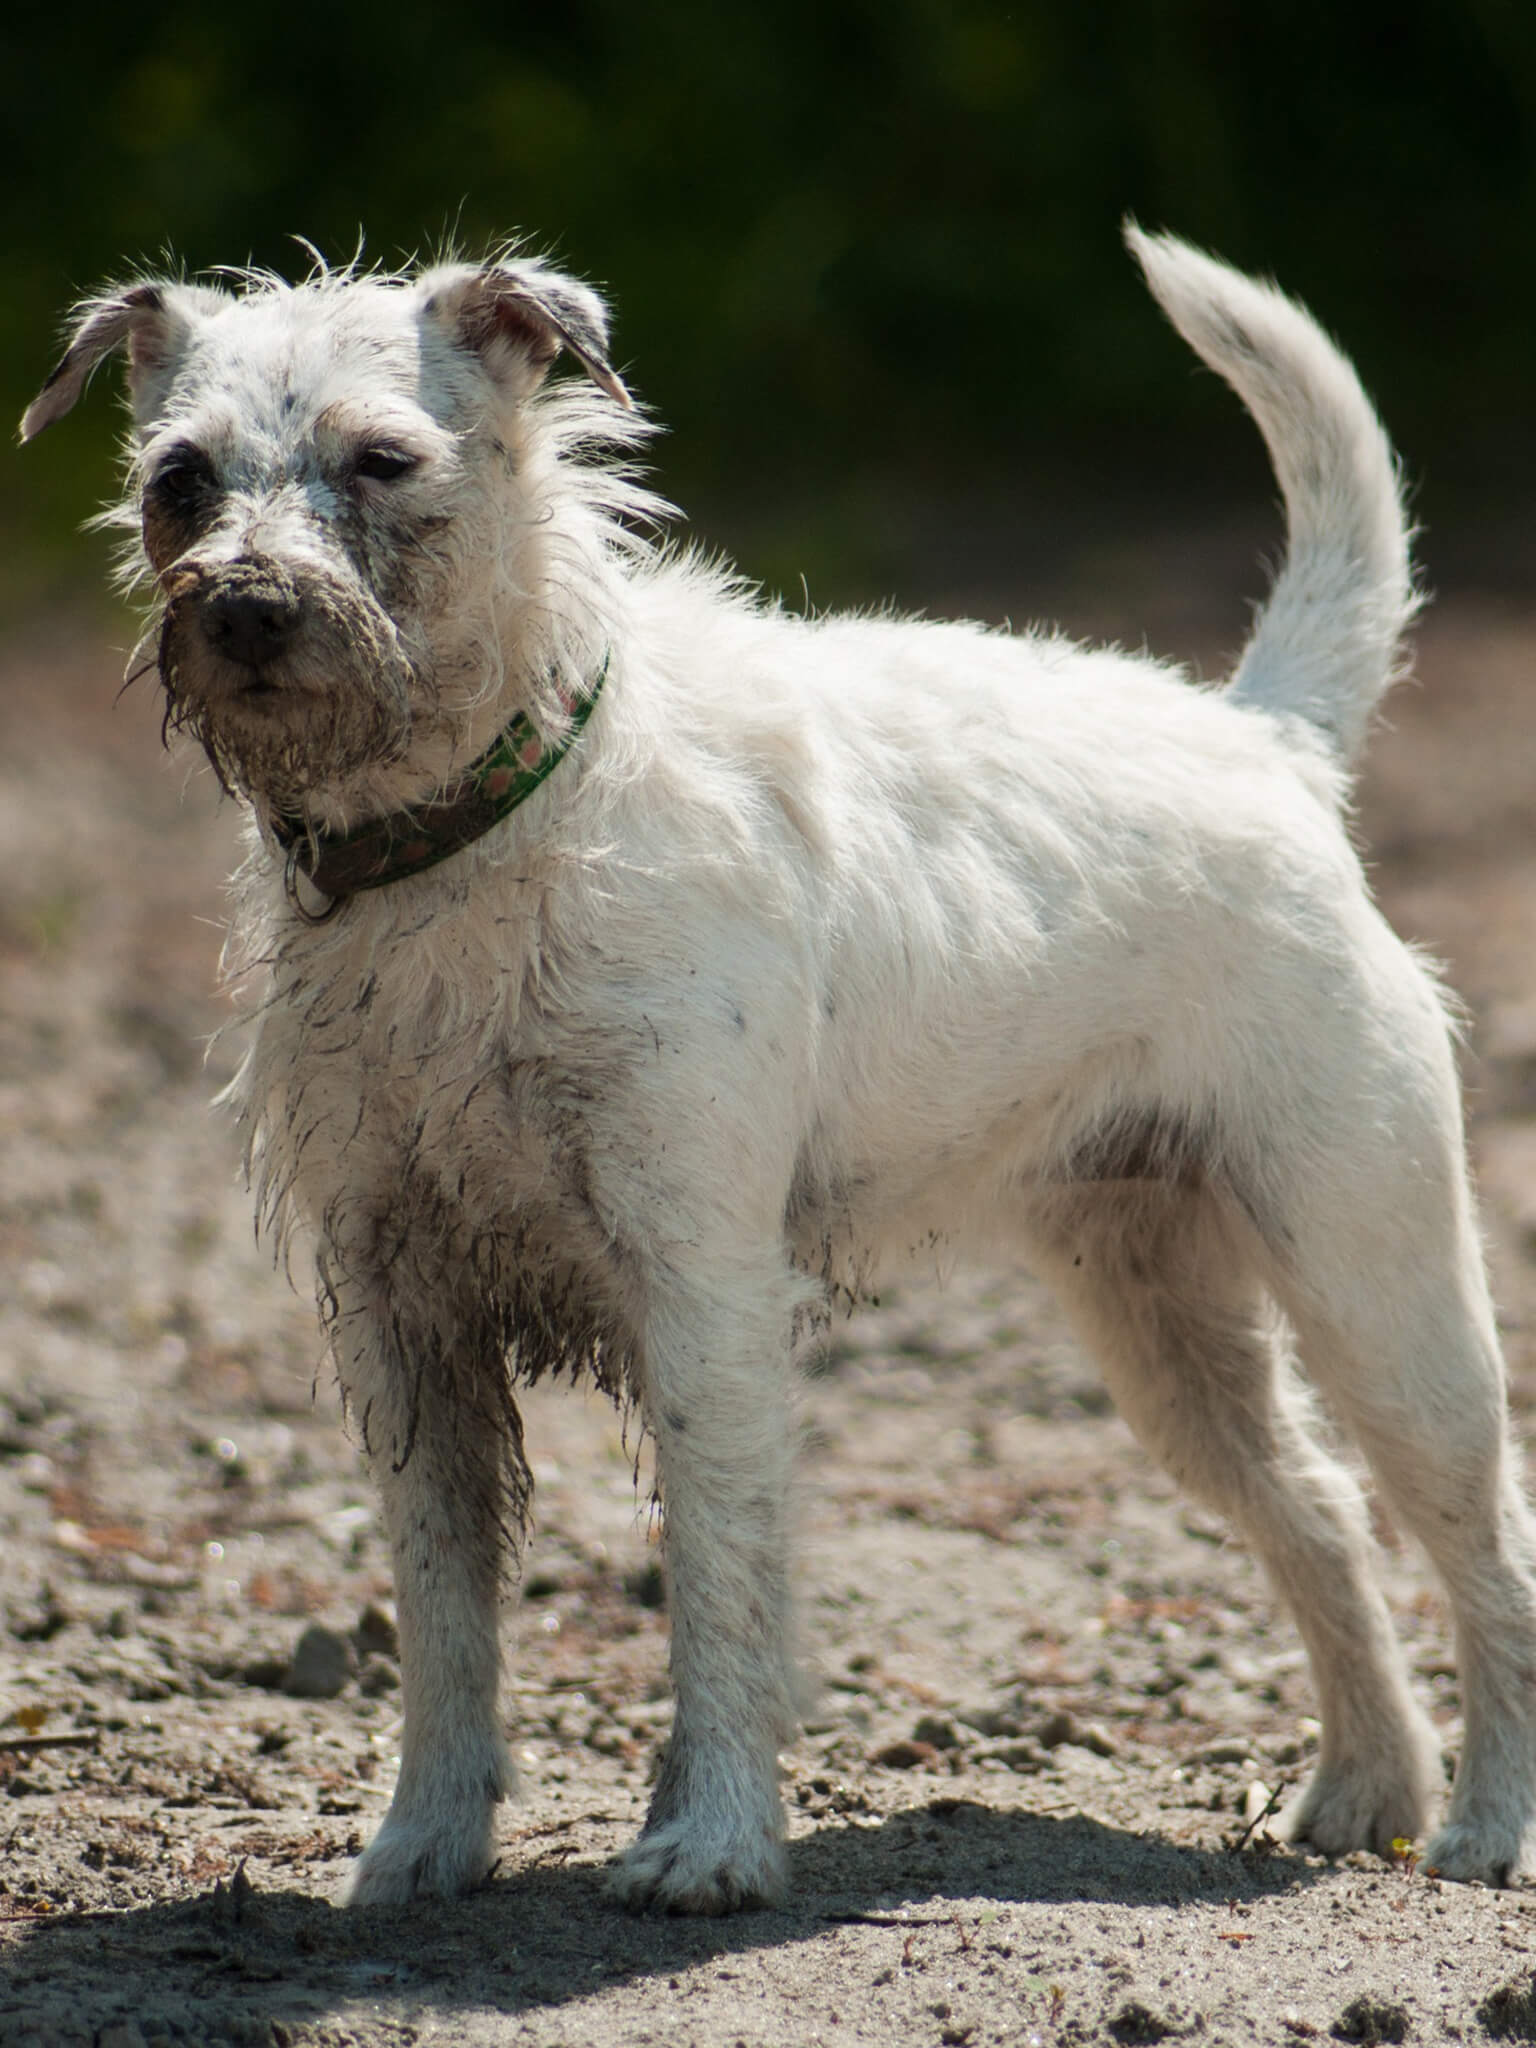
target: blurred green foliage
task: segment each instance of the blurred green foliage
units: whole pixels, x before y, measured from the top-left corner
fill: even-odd
[[[1347,340],[1414,469],[1485,494],[1521,491],[1534,441],[1536,13],[1525,0],[1110,0],[998,6],[979,0],[596,0],[211,6],[200,0],[43,9],[22,0],[0,26],[10,250],[0,314],[0,378],[14,417],[50,364],[60,312],[75,293],[164,250],[191,269],[249,258],[290,272],[306,263],[292,236],[345,258],[366,229],[369,257],[390,264],[451,239],[473,253],[519,229],[612,292],[618,359],[675,433],[657,452],[662,485],[684,504],[763,536],[769,573],[792,577],[799,553],[855,588],[865,567],[856,528],[904,495],[988,489],[1015,475],[1048,500],[1052,477],[1075,477],[1078,494],[1177,459],[1191,484],[1223,474],[1247,432],[1157,323],[1117,242],[1121,215],[1175,228],[1245,266],[1275,273]],[[70,528],[109,487],[108,431],[100,396],[0,481],[0,539],[10,576],[46,576]],[[811,519],[787,542],[776,524],[797,508]]]

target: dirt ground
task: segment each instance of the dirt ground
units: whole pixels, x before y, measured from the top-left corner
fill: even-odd
[[[523,1783],[491,1882],[457,1906],[343,1914],[335,1905],[351,1857],[385,1811],[398,1756],[398,1693],[385,1550],[358,1457],[342,1432],[308,1306],[254,1243],[232,1135],[209,1100],[235,1059],[214,990],[221,898],[236,828],[205,774],[162,757],[150,684],[111,709],[120,663],[104,634],[53,627],[0,646],[0,2043],[551,2044],[1015,2044],[1536,2039],[1536,1891],[1451,1887],[1403,1860],[1301,1856],[1269,1846],[1257,1814],[1306,1770],[1318,1730],[1299,1643],[1242,1551],[1144,1462],[1044,1298],[1019,1274],[915,1282],[837,1330],[828,1369],[807,1386],[802,1625],[821,1698],[784,1767],[795,1892],[790,1908],[713,1922],[626,1918],[604,1899],[602,1866],[638,1824],[667,1715],[664,1619],[644,1485],[611,1411],[581,1394],[541,1393],[527,1404],[539,1520],[508,1638],[507,1714]],[[1372,751],[1360,827],[1393,921],[1445,961],[1468,1008],[1470,1121],[1521,1429],[1536,1418],[1536,604],[1451,593],[1422,628],[1418,672]],[[1235,583],[1206,591],[1168,538],[1125,584],[1124,609],[1077,617],[1207,663],[1242,632]],[[1383,1568],[1420,1688],[1454,1754],[1461,1711],[1445,1621],[1423,1567],[1382,1522]]]

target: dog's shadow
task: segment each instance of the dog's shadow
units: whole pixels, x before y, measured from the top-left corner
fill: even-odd
[[[364,2000],[408,2003],[414,2016],[476,2009],[513,2016],[767,1949],[786,1950],[840,1927],[889,1929],[893,1964],[911,1963],[916,1948],[958,1952],[1016,1929],[1011,1907],[1107,1904],[1153,1908],[1268,1898],[1314,1883],[1321,1866],[1284,1852],[1184,1849],[1155,1834],[1135,1834],[1079,1816],[1043,1817],[942,1798],[869,1825],[830,1821],[791,1846],[792,1898],[787,1908],[713,1919],[626,1915],[605,1897],[603,1865],[536,1860],[455,1903],[346,1912],[304,1893],[220,1888],[199,1898],[117,1912],[60,1915],[12,1932],[9,1996],[0,1992],[0,2028],[57,2019],[64,2005],[76,2025],[163,2013],[174,2024],[189,2007],[206,2028],[223,2009],[267,2023],[275,2040]]]

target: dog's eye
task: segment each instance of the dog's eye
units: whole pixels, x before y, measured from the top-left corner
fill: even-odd
[[[354,466],[356,476],[375,482],[393,482],[403,477],[417,466],[416,458],[393,449],[381,447],[367,450],[358,457]]]
[[[173,449],[157,468],[149,484],[149,490],[170,510],[186,510],[196,506],[217,486],[211,462],[200,450],[190,446]]]

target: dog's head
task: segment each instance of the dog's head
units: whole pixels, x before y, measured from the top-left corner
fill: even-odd
[[[168,722],[197,736],[226,785],[282,811],[419,794],[444,773],[486,720],[534,709],[550,668],[583,658],[558,638],[559,599],[602,523],[602,492],[572,490],[567,454],[594,438],[593,401],[540,389],[560,351],[569,351],[608,400],[602,437],[624,442],[629,398],[608,359],[606,308],[591,290],[533,260],[440,266],[405,280],[320,274],[298,287],[263,275],[241,276],[234,290],[152,279],[106,293],[79,308],[63,358],[21,423],[27,441],[71,409],[101,359],[125,350],[132,415],[126,502],[111,521],[134,529],[136,568],[152,582]]]

